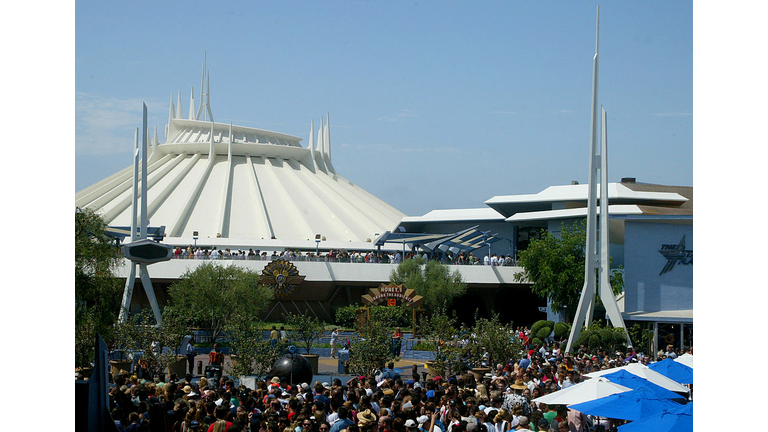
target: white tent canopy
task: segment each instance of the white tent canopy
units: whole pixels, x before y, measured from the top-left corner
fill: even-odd
[[[550,405],[570,405],[590,401],[615,394],[630,391],[630,388],[610,382],[607,378],[599,377],[587,380],[566,388],[543,396],[532,400],[532,402],[543,403]]]
[[[678,356],[675,360],[675,361],[690,367],[693,368],[693,355],[688,353]]]
[[[640,377],[671,391],[681,393],[688,393],[688,388],[661,374],[640,363],[632,363],[625,366],[593,372],[585,375],[586,377],[595,378],[621,370],[624,370]]]

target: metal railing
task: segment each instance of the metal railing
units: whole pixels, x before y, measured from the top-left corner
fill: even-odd
[[[346,256],[342,257],[336,256],[292,255],[287,256],[281,255],[249,255],[246,253],[236,253],[214,255],[204,253],[198,254],[190,254],[186,252],[178,254],[173,254],[171,259],[208,260],[229,260],[262,261],[273,261],[281,258],[289,261],[304,262],[322,262],[343,263],[366,264],[395,264],[399,263],[386,256],[367,255],[363,254]],[[440,261],[447,265],[483,265],[483,261],[479,259],[463,261],[455,260],[451,261],[445,259]],[[516,266],[515,260],[505,260],[494,265],[499,266]]]

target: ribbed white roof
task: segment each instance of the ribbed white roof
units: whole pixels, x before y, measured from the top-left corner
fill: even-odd
[[[324,239],[323,249],[333,245],[345,245],[349,248],[369,247],[376,234],[391,230],[399,223],[404,214],[335,172],[331,160],[329,123],[324,123],[317,131],[317,146],[313,145],[315,134],[311,129],[309,147],[302,147],[300,138],[280,133],[191,118],[182,118],[181,107],[177,110],[172,101],[164,144],[153,142],[148,155],[148,218],[151,226],[166,226],[166,244],[191,244],[196,230],[202,244],[280,247],[315,247],[315,234],[321,234]],[[130,226],[133,167],[128,167],[76,193],[76,206],[98,210],[110,226]]]

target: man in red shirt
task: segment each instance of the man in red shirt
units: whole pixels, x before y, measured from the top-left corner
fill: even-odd
[[[215,343],[212,350],[209,354],[209,365],[214,373],[216,379],[220,379],[222,375],[222,368],[225,356],[220,350],[219,346]]]

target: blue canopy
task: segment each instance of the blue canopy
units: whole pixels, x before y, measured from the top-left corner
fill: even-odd
[[[672,410],[665,410],[660,413],[618,427],[618,432],[644,432],[648,431],[661,432],[693,432],[693,402],[686,404]]]
[[[626,371],[627,370],[618,370],[618,371],[608,374],[603,375],[603,377],[614,383],[619,384],[632,389],[644,388],[663,398],[677,400],[681,400],[685,401],[685,397],[679,394],[653,383],[646,379]]]
[[[638,389],[626,392],[619,393],[602,398],[569,406],[569,408],[591,415],[609,418],[627,420],[639,420],[662,412],[665,410],[672,410],[680,406],[680,405],[670,400],[658,396],[651,391],[644,388],[638,388]]]
[[[655,371],[677,382],[684,384],[693,384],[693,369],[690,367],[674,360],[670,358],[668,358],[661,361],[650,364],[648,366]]]

